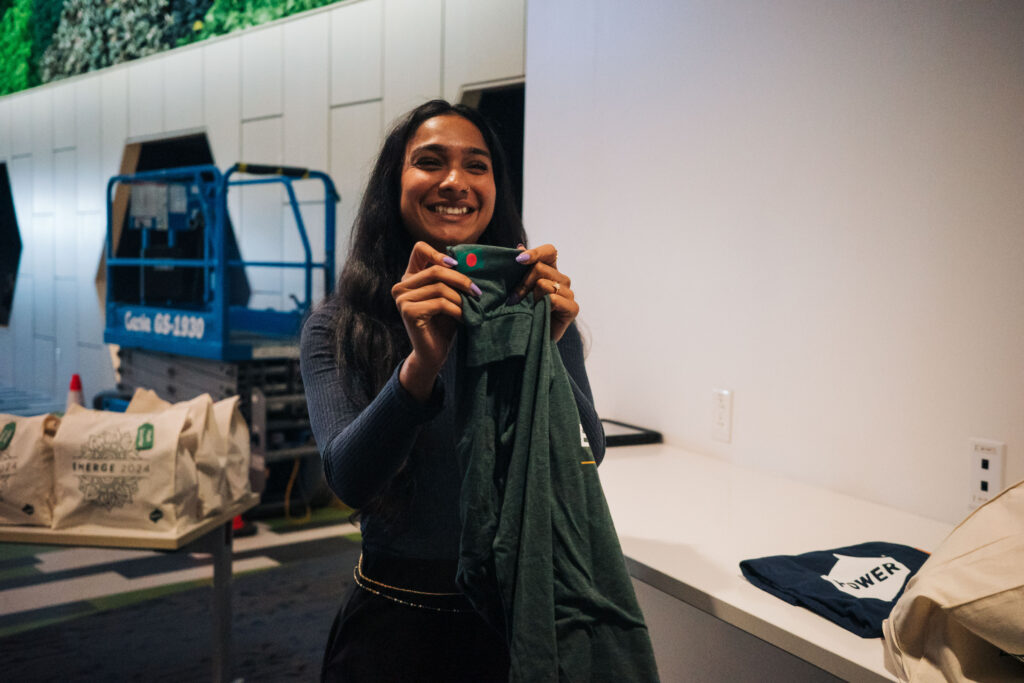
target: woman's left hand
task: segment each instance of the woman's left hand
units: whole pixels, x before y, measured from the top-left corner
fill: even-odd
[[[557,249],[552,245],[548,244],[528,250],[521,246],[522,251],[516,258],[517,262],[529,267],[529,271],[521,283],[514,291],[512,297],[517,301],[522,299],[528,292],[533,292],[535,300],[550,294],[551,306],[551,336],[554,341],[559,341],[579,312],[579,306],[575,300],[570,278],[557,269]]]

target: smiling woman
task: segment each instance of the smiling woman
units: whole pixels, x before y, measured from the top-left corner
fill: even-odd
[[[476,242],[487,227],[493,214],[496,190],[490,152],[479,129],[467,119],[453,114],[431,118],[424,122],[407,145],[404,168],[402,173],[401,214],[407,228],[412,236],[426,242],[438,250],[458,244]]]
[[[509,266],[522,269],[522,280],[509,301],[533,293],[536,298],[551,297],[551,333],[574,386],[574,399],[597,461],[603,456],[603,439],[586,376],[580,337],[572,323],[578,311],[568,277],[557,270],[557,251],[550,244],[528,250],[502,147],[487,122],[473,109],[435,99],[413,110],[388,134],[370,178],[353,229],[352,244],[335,292],[309,317],[302,334],[301,362],[311,426],[320,450],[328,483],[341,500],[360,511],[364,555],[353,571],[356,583],[346,596],[329,638],[321,677],[329,681],[507,681],[510,654],[504,641],[481,617],[456,586],[461,526],[459,504],[462,475],[457,459],[454,398],[460,375],[454,348],[465,297],[478,298],[482,292],[445,249],[462,243],[508,247]]]

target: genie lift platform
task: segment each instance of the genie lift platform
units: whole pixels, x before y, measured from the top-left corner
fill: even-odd
[[[280,355],[280,345],[294,344],[304,317],[312,305],[312,277],[314,269],[324,270],[325,295],[334,281],[334,245],[336,189],[327,174],[304,169],[237,164],[223,174],[214,166],[196,166],[115,176],[107,183],[107,293],[105,341],[131,348],[141,348],[188,356],[227,361],[236,361]],[[238,257],[228,220],[227,197],[231,187],[260,184],[284,184],[305,256],[303,261],[245,261]],[[246,267],[285,269],[298,268],[304,273],[305,292],[292,311],[250,309],[231,291]],[[325,259],[315,263],[293,185],[296,179],[317,179],[324,185]],[[129,216],[114,254],[114,190],[119,183],[130,187]],[[126,257],[119,245],[131,241],[138,254]],[[238,172],[262,177],[233,180],[232,176]]]
[[[119,345],[120,400],[140,387],[149,388],[168,401],[186,400],[205,392],[216,400],[237,394],[252,435],[253,455],[264,460],[270,473],[261,508],[274,507],[275,488],[284,488],[285,511],[293,494],[317,505],[329,500],[309,422],[298,364],[300,328],[313,303],[313,272],[322,271],[325,296],[335,280],[334,252],[337,191],[326,173],[301,168],[238,164],[223,173],[211,165],[155,170],[111,177],[107,187],[106,308],[105,342]],[[284,187],[304,258],[292,261],[246,261],[241,258],[228,211],[228,194],[234,187],[259,185]],[[248,306],[251,295],[245,269],[298,269],[304,284],[301,299],[292,294],[292,310],[256,309]],[[293,183],[318,183],[323,187],[324,260],[315,261]]]

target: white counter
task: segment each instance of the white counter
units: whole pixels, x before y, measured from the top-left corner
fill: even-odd
[[[739,561],[771,555],[804,553],[872,541],[901,543],[931,552],[952,529],[952,525],[750,469],[664,445],[609,448],[600,469],[600,477],[631,574],[636,579],[844,680],[896,680],[884,669],[882,639],[864,639],[803,608],[794,606],[750,584],[740,573]]]

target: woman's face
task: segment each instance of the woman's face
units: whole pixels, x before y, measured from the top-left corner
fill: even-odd
[[[472,122],[458,115],[448,114],[428,119],[422,123],[407,144],[401,179],[400,212],[407,230],[415,239],[425,241],[438,250],[451,245],[476,242],[488,225],[493,214],[496,192],[491,157],[480,131]]]

